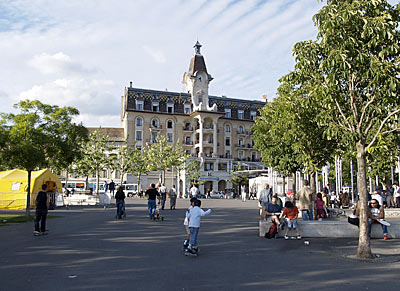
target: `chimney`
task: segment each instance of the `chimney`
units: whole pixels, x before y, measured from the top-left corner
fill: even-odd
[[[132,88],[132,81],[130,81],[130,88]]]

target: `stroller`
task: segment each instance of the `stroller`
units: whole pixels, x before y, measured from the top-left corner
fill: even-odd
[[[164,218],[161,214],[161,212],[159,208],[156,208],[155,212],[153,216],[153,219],[154,221],[159,220],[163,221],[164,219]]]

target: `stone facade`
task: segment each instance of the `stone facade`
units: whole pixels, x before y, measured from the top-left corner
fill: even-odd
[[[204,193],[209,190],[219,191],[233,187],[229,181],[232,177],[231,171],[235,163],[240,161],[245,169],[259,169],[264,166],[260,161],[260,154],[254,147],[251,128],[265,102],[214,96],[208,96],[208,87],[213,78],[208,74],[204,59],[200,52],[201,45],[197,42],[195,46],[195,53],[190,62],[189,70],[184,74],[183,81],[187,89],[187,93],[183,93],[134,88],[131,83],[125,90],[122,100],[121,117],[121,125],[128,143],[140,149],[146,145],[153,143],[158,135],[165,135],[168,141],[175,144],[179,142],[193,158],[199,158],[201,162],[201,179],[206,182],[200,186],[200,192]],[[181,193],[187,190],[190,185],[181,177],[177,182],[176,173],[168,172],[166,182],[168,188],[174,183]],[[158,181],[158,173],[153,173],[144,178],[142,186]],[[128,177],[129,182],[134,182],[132,177]]]

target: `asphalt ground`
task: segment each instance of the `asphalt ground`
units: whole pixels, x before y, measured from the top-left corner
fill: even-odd
[[[184,214],[189,202],[185,199],[177,199],[177,210],[163,210],[164,221],[151,221],[147,215],[147,199],[127,199],[127,217],[123,220],[115,220],[116,207],[105,209],[99,206],[60,208],[49,213],[60,217],[47,220],[49,235],[33,237],[33,223],[12,224],[0,227],[0,290],[203,290],[370,290],[399,290],[400,240],[372,240],[373,253],[381,254],[379,259],[360,261],[349,257],[356,252],[357,239],[306,239],[301,240],[267,239],[258,237],[257,201],[202,199],[202,209],[212,208],[213,212],[202,219],[198,241],[201,254],[196,258],[183,256],[182,243],[186,235],[183,223]],[[304,244],[305,240],[309,241],[309,245]]]

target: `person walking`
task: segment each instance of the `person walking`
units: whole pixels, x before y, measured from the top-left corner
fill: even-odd
[[[398,208],[400,207],[400,188],[397,183],[393,183],[393,196],[395,207]]]
[[[34,224],[34,235],[38,235],[47,234],[46,229],[46,219],[48,211],[49,205],[49,197],[46,191],[48,185],[44,184],[42,186],[42,191],[39,191],[36,198],[35,202],[36,210]],[[40,229],[39,226],[39,222],[40,224]]]
[[[388,208],[392,208],[395,207],[394,198],[393,199],[394,190],[392,186],[393,185],[388,184],[386,190],[386,198],[387,206]]]
[[[175,210],[177,195],[175,187],[175,185],[172,185],[172,186],[169,191],[170,201],[170,207],[171,211],[173,209]]]
[[[109,190],[112,196],[112,198],[114,198],[115,184],[113,181],[112,179],[108,186],[109,188]]]
[[[199,190],[194,183],[191,189],[190,188],[190,193],[192,198],[197,198],[198,193],[199,195]]]
[[[269,186],[269,184],[265,184],[264,187],[264,189],[260,191],[259,196],[259,201],[261,206],[266,206],[267,204],[272,202],[272,192]]]
[[[299,202],[300,209],[302,213],[302,218],[304,221],[309,220],[313,220],[313,211],[314,203],[313,194],[311,188],[310,188],[308,180],[304,180],[303,185],[303,186],[296,194],[296,198]]]
[[[125,211],[125,194],[122,188],[122,186],[119,186],[115,195],[117,210],[117,218],[120,219],[122,218],[122,215],[126,216]]]
[[[167,190],[166,186],[163,184],[162,183],[159,189],[159,190],[161,197],[161,207],[163,211],[164,209],[166,200]]]
[[[107,181],[105,181],[104,186],[105,193],[107,193],[108,188],[108,184]]]
[[[243,185],[242,184],[241,189],[242,202],[246,202],[247,195],[246,191],[246,187],[247,186]]]
[[[151,184],[150,188],[146,190],[145,194],[148,198],[148,208],[149,218],[152,219],[154,218],[156,207],[156,197],[159,197],[160,195],[158,191],[156,190],[155,185],[156,184]]]

